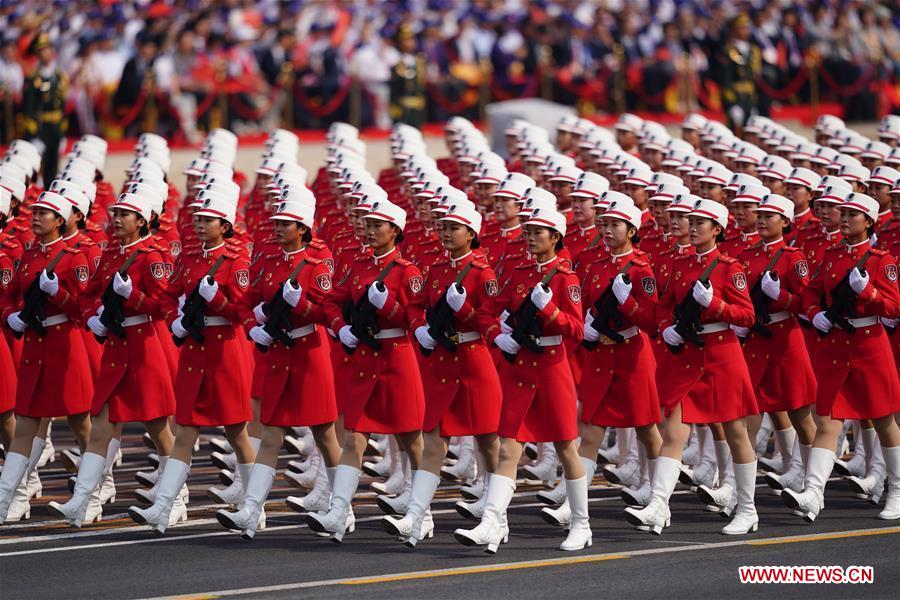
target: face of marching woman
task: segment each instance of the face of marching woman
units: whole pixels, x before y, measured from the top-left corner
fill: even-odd
[[[468,227],[461,223],[450,221],[438,221],[442,226],[442,232],[440,237],[442,245],[449,253],[451,257],[457,258],[466,254],[471,250],[471,243],[475,236],[474,232]]]
[[[833,232],[839,229],[840,223],[840,212],[837,204],[829,202],[817,202],[813,202],[813,210],[816,217],[820,220],[820,224],[826,232]]]
[[[291,221],[278,219],[273,221],[274,225],[273,234],[275,241],[286,251],[290,252],[299,249],[302,244],[302,237],[308,228],[297,221]]]
[[[186,177],[186,182],[187,196],[192,197],[196,196],[196,192],[194,190],[194,186],[196,186],[200,180],[200,176],[192,175],[188,174]]]
[[[32,222],[31,229],[35,236],[40,239],[42,243],[50,242],[60,237],[60,229],[65,223],[61,216],[49,209],[45,208],[37,208],[32,214]]]
[[[112,211],[112,216],[113,232],[116,238],[120,240],[123,244],[127,244],[137,240],[140,236],[140,230],[142,226],[146,225],[146,221],[136,212],[115,207]]]
[[[516,225],[516,221],[519,210],[519,206],[514,199],[503,196],[494,196],[493,203],[493,210],[498,222],[503,226],[511,227]]]
[[[574,197],[571,204],[573,217],[579,226],[583,228],[589,228],[594,224],[595,218],[595,212],[593,207],[594,199],[590,198]]]
[[[756,229],[758,220],[757,215],[754,210],[758,205],[751,202],[734,202],[730,204],[731,211],[730,211],[739,227],[745,232],[751,232]]]
[[[809,189],[803,185],[795,184],[788,184],[786,186],[789,198],[793,201],[795,209],[795,214],[806,210],[809,206],[812,195]]]
[[[260,194],[268,194],[268,190],[267,186],[272,182],[273,177],[267,174],[259,173],[256,178],[255,185],[255,191]]]
[[[72,212],[67,223],[66,231],[66,235],[71,235],[75,233],[78,229],[78,225],[84,218],[80,211],[74,208],[73,208]]]
[[[756,212],[756,226],[761,239],[767,242],[775,241],[783,237],[783,230],[788,224],[787,219],[779,214],[768,211]]]
[[[367,239],[366,220],[360,217],[358,211],[351,211],[350,214],[349,219],[355,235],[361,242],[368,244]]]
[[[700,191],[700,196],[710,199],[718,203],[722,204],[724,200],[723,186],[716,183],[706,182],[698,183]]]
[[[689,243],[689,237],[690,233],[689,226],[689,220],[686,212],[669,212],[669,233],[675,238],[677,242],[683,245]]]
[[[366,232],[366,236],[367,242],[377,256],[381,256],[394,248],[399,230],[396,226],[386,221],[378,219],[365,218]]]
[[[895,193],[890,196],[890,206],[892,213],[892,217],[896,220],[900,220],[900,193]]]
[[[663,231],[668,231],[669,219],[670,214],[666,209],[670,206],[669,202],[660,201],[649,201],[649,209],[658,227]]]
[[[713,248],[716,244],[716,238],[722,231],[722,226],[708,218],[696,216],[688,216],[689,226],[690,242],[698,253],[703,253]]]
[[[873,221],[866,215],[860,211],[851,208],[843,207],[840,210],[839,228],[841,233],[849,244],[855,244],[863,241],[869,237],[868,229],[874,225]]]
[[[203,243],[206,248],[211,248],[219,245],[224,242],[224,235],[229,230],[230,226],[217,217],[201,216],[195,216],[195,229],[199,240]]]
[[[603,217],[601,228],[604,244],[608,247],[611,254],[620,255],[631,251],[632,247],[631,239],[638,231],[629,223],[621,219],[612,217]]]
[[[547,227],[536,225],[527,225],[524,232],[528,252],[532,254],[538,262],[544,263],[551,259],[555,256],[555,247],[561,236],[558,232]]]

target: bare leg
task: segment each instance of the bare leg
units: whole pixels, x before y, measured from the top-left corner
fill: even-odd
[[[85,412],[80,414],[68,416],[68,423],[75,437],[80,450],[84,452],[87,446],[91,433],[91,419],[90,412]]]
[[[585,472],[578,453],[578,440],[567,440],[565,441],[554,442],[558,458],[563,468],[565,478],[570,480],[579,479],[585,476]]]
[[[325,462],[326,467],[333,467],[337,465],[340,459],[341,449],[336,435],[335,428],[333,423],[328,423],[311,427],[312,434]]]
[[[0,441],[6,449],[10,448],[15,435],[16,420],[13,409],[4,413],[0,414]]]
[[[253,463],[255,459],[255,451],[250,441],[250,437],[247,431],[247,422],[225,426],[225,435],[235,452],[238,464],[246,464]]]
[[[756,459],[756,454],[753,445],[750,441],[747,425],[742,417],[722,424],[732,457],[733,462],[737,464],[745,464],[754,462]]]
[[[407,453],[410,463],[411,470],[418,470],[421,459],[424,446],[423,436],[421,431],[415,431],[395,435],[399,448]]]
[[[439,477],[441,467],[449,446],[449,438],[440,435],[440,427],[436,427],[435,429],[424,434],[424,447],[421,460],[419,466],[419,470],[427,471]]]
[[[499,461],[495,473],[515,481],[519,461],[525,445],[513,438],[501,438],[500,442]]]
[[[478,444],[479,450],[484,460],[484,467],[487,472],[494,472],[497,466],[499,460],[500,442],[499,436],[495,433],[481,435],[475,436],[476,442]]]

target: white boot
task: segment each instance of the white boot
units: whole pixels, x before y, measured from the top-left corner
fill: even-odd
[[[469,519],[480,521],[484,513],[484,508],[486,504],[487,496],[487,490],[492,473],[485,473],[484,482],[485,482],[483,491],[480,497],[474,502],[457,501],[455,504],[456,511],[462,516]]]
[[[459,457],[455,465],[443,467],[441,470],[441,476],[451,481],[470,481],[474,479],[475,475],[475,444],[473,436],[466,436],[461,439],[459,451]]]
[[[882,450],[885,462],[888,482],[888,492],[886,497],[885,508],[879,513],[878,518],[886,520],[896,520],[900,519],[900,446],[893,447],[882,447]]]
[[[645,506],[649,503],[652,489],[651,485],[656,459],[646,459],[646,469],[642,469],[640,486],[637,488],[623,488],[620,492],[620,496],[628,506]],[[643,456],[647,456],[644,451]]]
[[[485,546],[485,553],[494,554],[500,545],[508,540],[508,533],[503,532],[504,516],[514,493],[516,484],[514,480],[496,473],[491,476],[488,486],[486,505],[482,519],[474,529],[456,529],[453,536],[462,544],[469,546]]]
[[[44,453],[46,442],[43,438],[35,437],[32,442],[32,449],[29,458],[30,462],[34,462],[34,467],[29,468],[27,473],[26,488],[26,494],[29,501],[33,498],[40,498],[42,494],[42,484],[37,469],[37,465],[39,464]]]
[[[387,495],[396,495],[401,493],[406,479],[406,475],[408,467],[408,457],[406,452],[398,450],[394,455],[395,459],[391,464],[391,473],[387,480],[383,482],[373,482],[369,487],[378,494]]]
[[[31,451],[28,457],[18,453],[7,453],[0,481],[0,526],[5,522],[13,522],[30,518],[30,505],[28,500],[27,489],[28,478],[31,472],[35,469],[43,451],[43,440],[36,441],[40,438],[34,438]]]
[[[164,456],[159,457],[160,465],[157,469],[150,471],[139,471],[135,473],[135,478],[138,483],[146,488],[155,488],[158,483],[162,468],[162,463],[168,458]]]
[[[881,446],[874,429],[863,429],[863,433],[868,460],[865,477],[849,476],[848,481],[851,488],[856,494],[858,498],[867,499],[873,504],[878,505],[884,490],[885,476],[885,462]]]
[[[760,428],[757,433],[756,437],[754,441],[754,445],[757,456],[764,456],[768,447],[768,441],[772,434],[773,430],[773,423],[769,414],[764,413],[761,420]],[[777,448],[775,453],[777,456]]]
[[[564,527],[565,529],[569,529],[573,518],[573,512],[571,504],[568,498],[568,483],[567,486],[567,497],[557,509],[546,507],[542,509],[540,514],[543,520],[551,525]],[[596,462],[584,457],[579,457],[588,482],[592,481],[595,473],[598,466]]]
[[[604,449],[602,446],[598,453],[597,464],[618,464],[620,460],[621,451],[618,444],[622,443],[626,449],[630,430],[627,428],[616,428],[615,433],[614,442],[610,444]],[[612,438],[611,429],[607,429],[604,440],[608,442]]]
[[[212,451],[219,452],[225,454],[229,454],[234,452],[233,448],[227,440],[227,439],[219,437],[212,437],[207,441]]]
[[[295,435],[286,435],[284,438],[284,447],[289,453],[293,453],[301,455],[310,455],[316,451],[316,447],[314,438],[310,429],[306,427],[302,428],[293,428]]]
[[[757,531],[758,525],[758,518],[754,502],[757,466],[756,461],[749,463],[741,464],[737,463],[733,465],[737,499],[734,516],[730,523],[721,530],[722,534],[729,535],[742,535]]]
[[[163,534],[167,528],[175,522],[187,521],[186,509],[180,501],[180,491],[188,476],[190,469],[189,465],[181,461],[170,457],[166,464],[157,489],[155,503],[147,509],[134,506],[129,508],[129,514],[134,521],[151,525],[159,534]]]
[[[56,459],[55,450],[51,437],[52,425],[52,419],[48,424],[48,429],[44,447],[40,457],[36,466],[37,468],[41,468],[52,462]]]
[[[363,472],[368,475],[374,477],[383,477],[387,476],[397,468],[395,464],[399,450],[396,444],[394,437],[389,435],[385,437],[387,442],[381,460],[377,461],[367,461],[363,463],[362,468]]]
[[[5,522],[12,523],[30,519],[30,512],[31,506],[27,494],[27,484],[28,476],[26,473],[14,491],[13,497],[6,514]]]
[[[310,492],[304,497],[289,496],[286,501],[289,507],[298,512],[318,512],[327,511],[329,507],[331,492],[331,487],[329,483],[328,469],[325,465],[324,461],[321,461],[317,470],[315,484]]]
[[[805,520],[811,523],[815,521],[823,505],[825,487],[834,465],[835,455],[833,451],[826,449],[814,447],[810,452],[805,481],[804,491],[799,493],[789,489],[784,489],[781,498],[789,508],[801,511]]]
[[[537,499],[543,503],[552,506],[558,506],[565,501],[567,494],[567,490],[564,477],[550,490],[542,490],[537,493]]]
[[[718,469],[715,448],[715,441],[709,426],[695,426],[697,432],[700,448],[700,461],[693,470],[682,469],[682,473],[679,478],[682,483],[696,489],[701,485],[711,488],[715,486],[716,482],[716,477]]]
[[[486,469],[484,459],[480,450],[476,446],[475,457],[475,479],[470,485],[462,485],[460,489],[460,493],[465,499],[476,500],[481,496],[484,490]]]
[[[625,462],[614,466],[605,466],[602,471],[604,476],[610,483],[632,488],[639,487],[641,475],[640,449],[643,446],[638,442],[636,434],[630,437],[629,448]]]
[[[331,539],[337,543],[341,542],[348,529],[348,519],[350,512],[351,501],[356,491],[361,474],[360,470],[347,465],[338,465],[335,469],[331,502],[329,511],[325,514],[311,513],[307,514],[307,523],[313,531],[331,533]]]
[[[220,487],[212,486],[207,489],[207,495],[212,501],[223,504],[228,504],[237,507],[241,502],[243,498],[243,494],[246,484],[246,479],[253,467],[253,463],[239,463],[234,473],[235,475],[233,483],[226,487]]]
[[[236,453],[225,454],[217,452],[213,452],[210,456],[212,463],[218,468],[232,471],[236,470],[237,464],[237,460]]]
[[[234,512],[221,509],[217,511],[216,516],[220,524],[227,529],[241,530],[243,539],[253,539],[257,531],[265,527],[265,519],[264,504],[272,485],[276,472],[272,467],[260,464],[252,464],[245,474],[246,489],[240,509]],[[246,465],[239,464],[239,468]]]
[[[115,502],[116,494],[115,480],[112,471],[117,462],[121,462],[121,441],[113,436],[108,445],[103,470],[103,474],[97,492],[97,499],[100,505]]]
[[[772,458],[766,458],[760,455],[757,462],[764,471],[769,472],[784,473],[788,470],[796,433],[793,427],[789,427],[783,430],[774,429],[776,450]]]
[[[91,524],[95,519],[89,519],[87,513],[91,497],[103,477],[103,472],[106,460],[103,456],[90,452],[86,452],[80,461],[74,494],[70,500],[63,504],[51,501],[48,506],[50,511],[66,519],[71,526],[80,528],[84,523]],[[100,515],[95,515],[98,522]]]
[[[811,447],[810,445],[800,444],[799,438],[795,436],[793,449],[791,453],[791,461],[786,471],[780,475],[770,472],[765,474],[765,481],[772,489],[779,492],[786,488],[799,492],[802,490],[805,473],[805,467]]]
[[[839,475],[846,476],[855,476],[860,477],[865,475],[867,460],[867,450],[866,443],[867,435],[863,433],[864,429],[860,426],[858,422],[854,421],[852,425],[854,436],[854,455],[848,462],[840,459],[835,460],[835,470]]]
[[[159,459],[159,466],[156,471],[151,472],[156,474],[157,485],[149,489],[135,489],[135,495],[138,501],[144,504],[151,505],[155,502],[159,478],[164,469],[165,465],[168,460],[168,456],[161,456]],[[185,505],[189,504],[189,491],[187,486],[183,485],[179,493],[180,502]]]
[[[291,471],[285,472],[285,479],[292,485],[299,488],[304,488],[308,489],[314,487],[319,467],[323,463],[320,451],[316,447],[310,454],[309,466],[305,471],[298,473]]]
[[[538,461],[533,465],[525,465],[522,470],[527,479],[537,480],[547,482],[555,482],[558,477],[558,460],[555,448],[552,443],[541,443],[539,447],[540,448]]]
[[[700,453],[699,440],[696,426],[691,426],[691,435],[683,450],[682,459],[683,464],[691,466],[695,466],[700,461]]]
[[[403,517],[392,515],[385,516],[382,520],[382,525],[388,533],[405,538],[404,543],[409,547],[415,547],[419,540],[433,537],[434,525],[429,508],[436,490],[440,482],[440,478],[432,473],[424,470],[413,471],[413,479],[411,487],[409,507],[406,513]]]
[[[670,512],[668,503],[677,482],[681,464],[678,460],[661,456],[656,461],[652,485],[651,500],[644,509],[626,508],[625,510],[627,521],[637,527],[647,527],[652,534],[660,535],[663,529],[670,525]]]
[[[412,479],[413,475],[407,454],[404,451],[401,455],[401,462],[403,469],[403,475],[402,488],[399,494],[395,496],[382,494],[377,496],[376,501],[379,507],[386,515],[401,515],[407,512],[410,500],[411,494]]]
[[[571,518],[568,537],[560,546],[560,550],[567,551],[575,551],[589,548],[592,544],[592,532],[590,526],[588,503],[588,479],[587,475],[578,479],[565,479],[568,491],[567,499],[571,507]]]
[[[736,501],[734,497],[734,477],[732,460],[730,450],[726,441],[716,441],[715,445],[719,474],[720,485],[716,488],[712,489],[704,485],[698,487],[697,493],[702,502],[707,505],[715,508],[717,512],[721,512],[727,517],[731,517]]]
[[[43,488],[39,473],[36,467],[28,476],[26,486],[26,493],[29,500],[36,499],[41,499]]]

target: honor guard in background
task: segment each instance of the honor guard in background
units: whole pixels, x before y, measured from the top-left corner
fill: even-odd
[[[423,125],[425,116],[425,64],[423,55],[417,52],[416,39],[409,25],[403,24],[397,34],[397,47],[400,52],[400,58],[391,70],[390,87],[390,113],[395,122],[402,122],[419,128]]]
[[[36,36],[29,49],[30,53],[37,57],[38,63],[34,71],[26,80],[23,91],[24,134],[30,138],[37,138],[44,145],[43,170],[44,187],[49,187],[58,172],[59,147],[67,128],[67,122],[64,111],[69,82],[67,75],[55,66],[55,52],[46,33],[41,33]]]
[[[755,108],[757,100],[757,94],[755,80],[761,68],[761,56],[759,48],[752,43],[749,18],[742,14],[734,18],[731,25],[731,38],[726,45],[722,77],[722,98],[728,126],[738,134]]]

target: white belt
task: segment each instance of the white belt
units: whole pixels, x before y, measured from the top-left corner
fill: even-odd
[[[481,333],[472,331],[473,332],[463,332],[457,334],[457,343],[460,344],[475,341],[481,339]]]
[[[217,316],[204,316],[204,327],[219,326],[231,326],[232,322],[227,319],[223,317]]]
[[[312,333],[317,329],[315,323],[290,330],[287,335],[292,339],[297,339],[303,337]]]
[[[151,321],[151,316],[144,314],[125,318],[121,324],[124,327],[129,327],[138,325],[146,323]]]
[[[631,338],[635,336],[639,333],[639,329],[636,325],[631,327],[617,332],[617,333],[624,338],[627,339]]]
[[[562,335],[557,335],[553,336],[543,336],[536,339],[537,345],[541,347],[556,346],[562,344]]]
[[[711,323],[702,323],[703,330],[699,332],[705,335],[719,332],[729,330],[730,327],[728,323],[722,322],[715,322]]]
[[[767,324],[769,325],[780,322],[786,320],[790,318],[792,314],[790,311],[781,311],[774,313],[770,314],[770,322]]]
[[[54,325],[58,325],[69,321],[69,316],[63,313],[51,316],[41,321],[41,324],[45,327],[49,327]]]
[[[849,324],[857,328],[871,326],[877,324],[880,320],[878,316],[869,316],[871,317],[853,318],[848,318],[847,321]]]
[[[390,328],[382,330],[373,337],[376,339],[389,339],[393,338],[404,337],[407,335],[407,331],[402,328]]]

